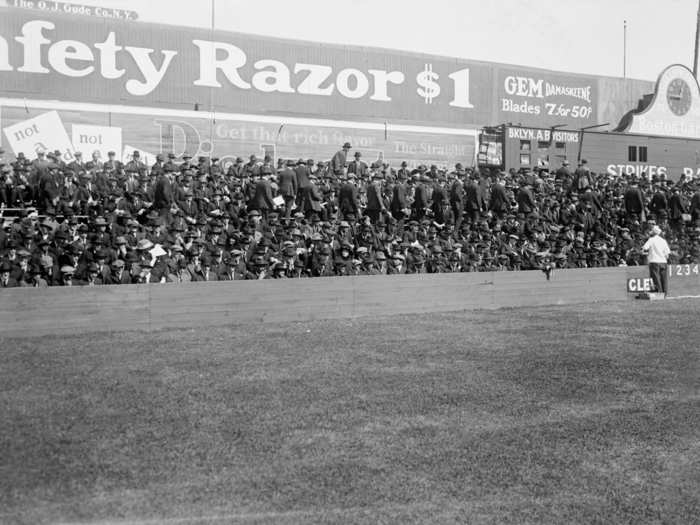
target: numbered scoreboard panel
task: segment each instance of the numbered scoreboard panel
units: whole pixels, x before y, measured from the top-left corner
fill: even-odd
[[[667,264],[668,286],[669,296],[673,297],[686,296],[700,296],[700,263],[694,263],[690,264]],[[628,268],[627,283],[627,291],[631,294],[637,294],[643,292],[650,292],[655,291],[647,266],[638,266]]]
[[[668,264],[667,269],[669,280],[669,295],[673,296],[696,295],[700,295],[700,264],[694,263],[692,264]]]

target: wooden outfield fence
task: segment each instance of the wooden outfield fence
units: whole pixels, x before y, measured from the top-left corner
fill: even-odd
[[[208,326],[247,323],[298,321],[433,312],[629,300],[635,296],[628,288],[628,281],[633,278],[638,288],[648,275],[646,267],[556,270],[548,282],[540,271],[343,277],[278,280],[56,288],[12,288],[0,290],[0,336],[19,336]],[[671,268],[671,295],[700,294],[700,278],[691,270]]]
[[[634,296],[627,288],[628,279],[647,277],[647,267],[556,270],[548,282],[541,271],[342,277],[278,280],[56,288],[17,288],[0,290],[0,336],[17,336],[192,327],[247,323],[297,321],[432,312],[628,300]],[[674,293],[682,296],[687,287]]]

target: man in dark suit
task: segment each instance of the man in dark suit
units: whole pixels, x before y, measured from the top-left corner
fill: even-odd
[[[418,183],[415,188],[413,204],[412,204],[414,219],[418,221],[422,220],[426,213],[426,209],[429,205],[428,189],[426,185],[430,180],[427,176],[421,175]]]
[[[91,170],[96,172],[98,171],[102,171],[104,164],[100,159],[101,153],[96,149],[92,154],[91,160],[86,163],[85,168],[87,170]]]
[[[147,168],[145,163],[141,161],[139,151],[135,150],[132,155],[132,160],[128,162],[125,166],[125,171],[132,171],[136,172],[140,175],[145,175]]]
[[[174,200],[172,186],[169,173],[161,172],[156,182],[154,189],[154,196],[153,207],[163,219],[170,223],[170,211]]]
[[[668,211],[670,224],[677,232],[684,223],[683,218],[683,214],[687,213],[686,203],[680,193],[678,186],[674,186],[669,200]]]
[[[650,214],[652,214],[657,223],[661,225],[665,222],[668,217],[668,200],[665,191],[657,186],[651,200],[649,207]]]
[[[575,184],[575,190],[582,192],[588,187],[592,185],[592,175],[586,159],[582,159],[579,166],[576,170],[574,174]]]
[[[195,219],[199,216],[199,208],[197,202],[194,201],[194,196],[191,190],[187,190],[184,195],[184,200],[179,203],[179,207],[186,218]]]
[[[465,194],[462,179],[464,175],[461,164],[457,164],[455,173],[454,174],[454,180],[450,188],[449,195],[450,204],[455,222],[455,229],[459,230],[463,221],[464,207],[464,200]]]
[[[242,260],[242,252],[237,249],[231,250],[231,255],[226,264],[218,274],[218,280],[245,280],[247,271],[245,263]]]
[[[82,152],[78,151],[74,153],[74,160],[68,164],[67,169],[74,172],[74,173],[78,174],[82,171],[86,171],[86,165],[82,157]]]
[[[111,268],[111,273],[108,280],[105,284],[119,285],[126,284],[130,284],[132,280],[131,277],[127,271],[125,271],[125,264],[123,260],[117,259],[112,263]]]
[[[116,159],[116,155],[114,151],[108,151],[108,160],[104,164],[102,168],[109,172],[116,172],[121,171],[124,167],[123,163]]]
[[[516,197],[516,200],[518,204],[518,213],[522,214],[526,217],[536,211],[537,206],[534,197],[527,180],[523,181]]]
[[[695,224],[700,218],[700,189],[697,189],[693,195],[690,202],[689,212],[691,215],[691,219]]]
[[[288,160],[285,167],[281,171],[278,176],[278,193],[284,198],[285,206],[285,213],[284,218],[288,220],[291,214],[292,208],[297,196],[297,175],[293,169],[294,161]],[[301,161],[302,165],[306,164],[302,161]]]
[[[234,163],[231,164],[228,170],[227,175],[230,177],[240,178],[244,167],[244,162],[242,157],[237,157]]]
[[[328,220],[329,210],[324,208],[323,195],[321,190],[318,185],[318,180],[315,175],[311,175],[309,185],[305,191],[304,198],[299,207],[304,210],[304,213],[307,218],[314,216],[324,216],[324,220]]]
[[[503,180],[499,178],[495,184],[491,187],[490,198],[488,208],[497,218],[502,219],[510,207],[510,203],[508,198]]]
[[[566,159],[562,161],[562,166],[556,170],[555,175],[555,179],[562,182],[563,187],[568,188],[570,185],[573,175],[569,167],[569,163]]]
[[[404,220],[404,209],[408,208],[408,187],[404,179],[399,178],[399,180],[394,185],[392,189],[392,196],[390,206],[392,216],[398,221]]]
[[[53,212],[57,203],[58,205],[59,194],[58,175],[56,169],[51,169],[43,172],[38,182],[38,192],[40,197],[39,202],[39,208],[40,212]]]
[[[9,262],[3,262],[0,266],[0,288],[7,288],[18,287],[19,285],[16,279],[12,278],[11,275],[12,267]]]
[[[168,171],[175,172],[180,171],[178,166],[175,162],[176,157],[174,153],[170,151],[167,155],[168,160],[166,161],[164,165],[164,169],[167,169]]]
[[[354,176],[350,175],[346,181],[341,186],[338,193],[339,219],[347,218],[348,215],[353,214],[357,220],[360,216],[360,205],[358,188],[354,183]]]
[[[483,198],[478,182],[474,177],[478,177],[474,174],[468,181],[465,186],[465,210],[468,220],[473,223],[478,221],[480,214],[484,207]]]
[[[308,163],[298,162],[295,169],[297,193],[297,200],[296,202],[300,212],[302,213],[306,212],[305,203],[309,200],[307,195],[311,187],[310,176],[310,167]]]
[[[164,156],[161,154],[157,154],[155,163],[151,167],[151,175],[155,177],[156,176],[161,175],[164,171]]]
[[[270,210],[274,209],[275,205],[273,201],[272,189],[269,180],[268,180],[270,168],[265,168],[259,177],[255,184],[253,197],[248,204],[248,208],[251,210],[258,210],[265,221]]]
[[[644,199],[641,190],[640,190],[636,181],[631,181],[629,188],[625,191],[623,199],[624,201],[625,210],[630,220],[638,219],[645,220],[642,216],[645,209]]]
[[[372,181],[367,188],[366,197],[367,197],[366,214],[369,217],[373,224],[377,224],[379,221],[381,216],[386,210],[382,194],[382,190],[381,183],[382,177],[378,172],[373,175]]]
[[[431,207],[436,222],[443,224],[445,223],[445,212],[448,205],[448,201],[447,194],[445,190],[445,178],[441,175],[439,175],[434,183],[431,200],[432,202]]]
[[[369,167],[365,162],[361,160],[361,152],[357,151],[354,154],[354,160],[349,163],[348,168],[348,174],[354,173],[357,178],[365,178],[369,176]]]
[[[339,177],[345,174],[345,170],[347,159],[347,154],[351,147],[351,143],[347,142],[343,145],[342,149],[335,153],[331,160],[330,165],[331,172],[337,177]]]
[[[410,171],[408,168],[408,164],[406,161],[402,161],[399,169],[396,174],[397,178],[404,181],[408,179],[410,176]]]

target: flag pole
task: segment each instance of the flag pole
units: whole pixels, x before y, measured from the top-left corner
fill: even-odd
[[[695,78],[697,78],[698,68],[698,39],[700,36],[700,2],[699,2],[697,15],[696,22],[696,27],[695,40],[694,51],[693,70],[693,74]]]
[[[624,20],[623,27],[623,78],[626,78],[626,47],[627,22],[628,21]]]

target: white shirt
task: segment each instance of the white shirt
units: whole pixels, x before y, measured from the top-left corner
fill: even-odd
[[[667,258],[670,253],[670,249],[666,241],[658,235],[654,235],[647,240],[643,247],[643,249],[647,254],[648,263],[659,263],[664,264],[667,262]]]

